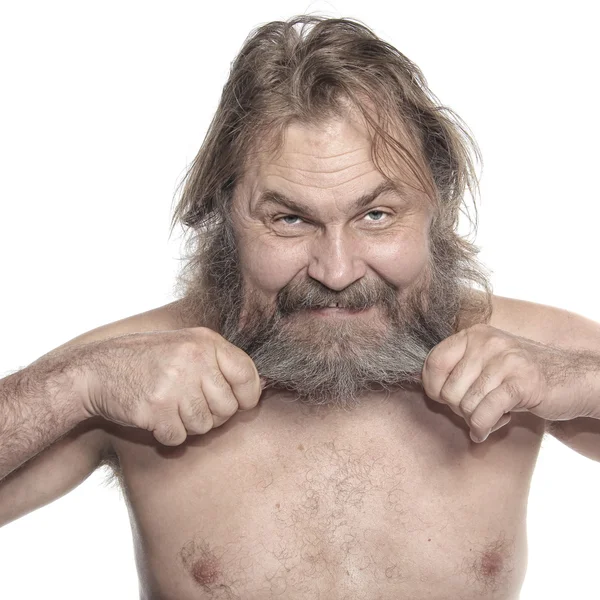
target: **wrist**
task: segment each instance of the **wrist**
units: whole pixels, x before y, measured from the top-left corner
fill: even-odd
[[[48,369],[49,375],[46,382],[48,396],[56,405],[61,407],[65,419],[72,427],[93,416],[89,410],[87,400],[87,381],[84,363],[81,359],[81,353],[77,347],[67,347],[51,353],[39,360],[47,360],[46,364],[39,367]]]
[[[591,389],[589,404],[591,408],[589,416],[596,419],[600,419],[600,363],[588,376],[591,381],[590,387]]]
[[[574,375],[578,385],[576,387],[578,396],[580,397],[575,400],[580,402],[582,407],[582,414],[581,416],[600,419],[600,354],[592,351],[579,351],[574,353],[576,357],[574,363],[576,366]]]

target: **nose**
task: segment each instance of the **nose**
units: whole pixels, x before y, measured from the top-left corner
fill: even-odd
[[[333,290],[341,291],[365,275],[366,269],[364,259],[360,255],[357,241],[339,231],[328,231],[314,239],[311,246],[308,271],[308,275]]]

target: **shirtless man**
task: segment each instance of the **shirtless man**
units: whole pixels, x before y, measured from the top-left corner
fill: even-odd
[[[530,480],[544,432],[549,431],[586,456],[600,460],[600,325],[565,310],[492,295],[472,246],[455,233],[458,210],[471,174],[466,142],[419,88],[418,70],[349,21],[309,19],[316,24],[309,46],[274,43],[273,31],[292,37],[294,21],[268,25],[247,42],[234,66],[210,134],[193,166],[174,218],[192,228],[191,258],[180,278],[182,297],[175,302],[85,333],[0,381],[0,526],[72,490],[101,464],[111,464],[125,494],[134,538],[141,598],[151,600],[211,598],[517,600],[528,562],[525,521]],[[384,155],[374,154],[373,114],[389,116],[391,98],[401,106],[403,119],[379,120],[402,146]],[[361,103],[326,93],[336,80],[363,92]],[[345,41],[362,39],[363,50],[355,53]],[[471,436],[488,434],[488,439],[477,444]]]

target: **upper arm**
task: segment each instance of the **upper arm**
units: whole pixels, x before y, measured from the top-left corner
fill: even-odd
[[[99,417],[94,417],[81,423],[0,481],[0,527],[64,495],[80,484],[105,461],[115,454],[110,433],[111,423]],[[177,329],[184,326],[177,313],[177,301],[170,304],[99,327],[74,338],[58,348],[83,344],[137,332]]]
[[[78,424],[74,429],[6,476],[0,483],[0,527],[66,494],[83,482],[100,464],[110,451],[110,441],[101,419],[95,417]]]

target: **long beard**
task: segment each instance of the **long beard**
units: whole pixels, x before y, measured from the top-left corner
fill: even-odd
[[[244,289],[233,234],[226,226],[221,235],[214,238],[212,249],[207,252],[208,261],[204,283],[205,302],[210,303],[219,334],[251,356],[260,375],[267,380],[269,386],[292,392],[300,402],[310,405],[330,405],[346,409],[353,408],[367,392],[409,387],[419,384],[424,361],[431,348],[453,333],[460,307],[460,279],[430,263],[420,280],[409,290],[399,291],[382,280],[359,281],[340,292],[332,290],[312,279],[290,283],[279,292],[274,306],[266,306],[256,293]],[[349,308],[372,308],[369,314],[332,318],[310,314],[313,308],[336,303]]]

